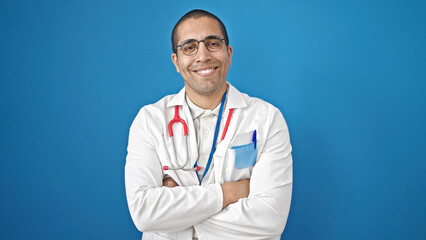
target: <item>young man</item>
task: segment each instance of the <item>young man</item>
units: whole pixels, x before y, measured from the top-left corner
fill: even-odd
[[[291,147],[286,123],[279,110],[266,102],[241,93],[226,81],[233,51],[223,24],[215,15],[202,10],[194,10],[184,15],[177,23],[172,33],[173,63],[184,80],[185,86],[178,94],[165,97],[155,104],[144,106],[137,115],[130,129],[128,152],[125,170],[127,199],[132,219],[139,230],[144,232],[142,239],[279,239],[286,223],[290,205],[292,186],[292,166]],[[173,119],[182,118],[185,122],[173,123]]]

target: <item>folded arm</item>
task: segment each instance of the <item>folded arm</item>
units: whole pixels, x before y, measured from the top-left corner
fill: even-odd
[[[222,191],[223,195],[223,204],[222,208],[226,207],[230,204],[235,202],[242,198],[246,198],[249,194],[250,186],[250,180],[248,179],[244,179],[239,181],[233,182],[229,182],[221,184]],[[171,178],[166,178],[164,179],[163,180],[163,186],[166,187],[176,187],[179,185]]]

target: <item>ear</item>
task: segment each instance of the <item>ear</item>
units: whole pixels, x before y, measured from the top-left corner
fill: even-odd
[[[178,58],[176,54],[177,53],[173,53],[171,56],[171,59],[176,68],[176,70],[179,74],[180,72],[180,71],[178,63]]]
[[[234,49],[230,46],[228,46],[228,53],[229,61],[229,65],[231,65],[231,61],[233,50]]]

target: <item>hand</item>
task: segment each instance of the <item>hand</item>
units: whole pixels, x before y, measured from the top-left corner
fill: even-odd
[[[179,185],[170,177],[168,178],[163,179],[163,186],[166,187],[176,187]]]
[[[248,197],[249,193],[250,179],[245,179],[235,182],[229,182],[221,184],[222,189],[223,193],[223,208],[227,207],[230,204],[236,202],[241,198],[243,198]]]

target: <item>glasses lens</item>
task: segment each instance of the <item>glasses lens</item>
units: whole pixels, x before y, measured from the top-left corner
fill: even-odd
[[[185,55],[191,55],[196,53],[198,48],[198,42],[194,40],[195,41],[192,41],[185,43],[181,46],[182,50]]]
[[[205,40],[205,44],[208,50],[213,52],[215,51],[219,51],[221,49],[222,45],[222,41],[220,39],[216,38],[209,38]]]

